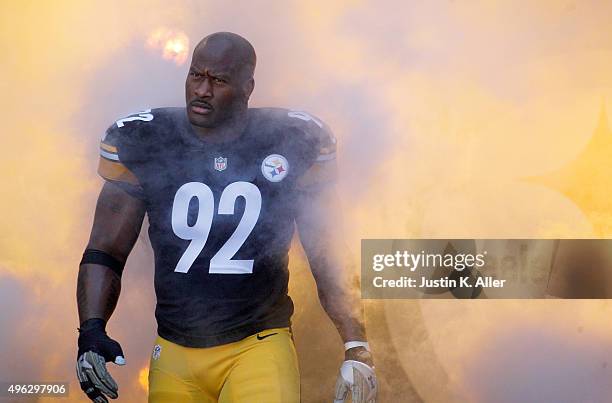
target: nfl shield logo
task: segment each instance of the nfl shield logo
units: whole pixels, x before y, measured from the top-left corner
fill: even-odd
[[[214,159],[214,169],[218,171],[222,171],[226,169],[227,167],[227,158],[222,157],[218,157]]]
[[[152,355],[152,358],[155,360],[159,359],[161,353],[162,347],[159,345],[155,345],[154,348]]]

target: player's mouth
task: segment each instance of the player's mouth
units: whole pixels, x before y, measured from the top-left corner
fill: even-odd
[[[209,103],[202,101],[194,101],[189,104],[191,105],[190,106],[192,111],[193,112],[197,114],[206,115],[212,112],[214,108]]]

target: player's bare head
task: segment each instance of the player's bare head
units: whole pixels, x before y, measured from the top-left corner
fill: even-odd
[[[237,34],[229,32],[218,32],[207,36],[201,40],[195,48],[192,59],[192,64],[202,59],[218,61],[221,64],[241,75],[243,80],[247,80],[253,78],[254,71],[256,63],[256,56],[254,48],[248,40]]]
[[[228,32],[217,32],[202,39],[195,48],[192,57],[190,69],[186,82],[186,97],[188,113],[192,124],[203,127],[214,127],[231,117],[238,111],[246,109],[248,104],[248,100],[254,87],[254,81],[253,77],[256,61],[256,56],[252,45],[244,38],[239,35]]]

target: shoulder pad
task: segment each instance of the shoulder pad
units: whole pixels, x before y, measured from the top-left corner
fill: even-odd
[[[106,131],[102,139],[102,143],[111,146],[117,147],[122,140],[127,140],[143,127],[142,123],[150,122],[156,117],[150,108],[146,110],[134,113],[133,113],[114,122]]]
[[[314,141],[318,150],[318,156],[316,161],[323,161],[333,159],[335,158],[336,146],[336,139],[328,125],[318,118],[304,111],[287,110],[286,115],[289,121],[292,126],[297,126],[304,132],[306,136]]]
[[[331,130],[323,121],[305,111],[285,110],[285,120],[290,126],[303,134],[303,139],[308,146],[304,154],[309,156],[308,167],[298,180],[298,188],[305,190],[319,189],[323,186],[334,183],[337,175],[336,158],[336,140]]]

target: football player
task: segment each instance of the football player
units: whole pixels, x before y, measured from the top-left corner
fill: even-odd
[[[336,386],[335,402],[343,402],[351,391],[353,402],[374,402],[378,388],[366,336],[355,274],[339,256],[338,212],[333,187],[336,169],[335,140],[325,123],[307,113],[274,108],[247,108],[254,85],[255,51],[248,41],[234,33],[215,33],[203,39],[195,48],[186,81],[186,107],[145,110],[118,120],[109,127],[100,145],[99,174],[106,180],[98,199],[91,236],[80,265],[77,294],[80,322],[78,345],[77,373],[82,389],[95,403],[118,397],[118,387],[106,368],[107,361],[122,365],[126,362],[120,345],[106,333],[106,326],[120,295],[122,269],[140,231],[146,212],[155,262],[156,318],[159,332],[149,365],[149,402],[300,402],[299,374],[290,325],[293,305],[288,293],[288,253],[295,224],[316,281],[320,300],[345,343],[345,355]]]

